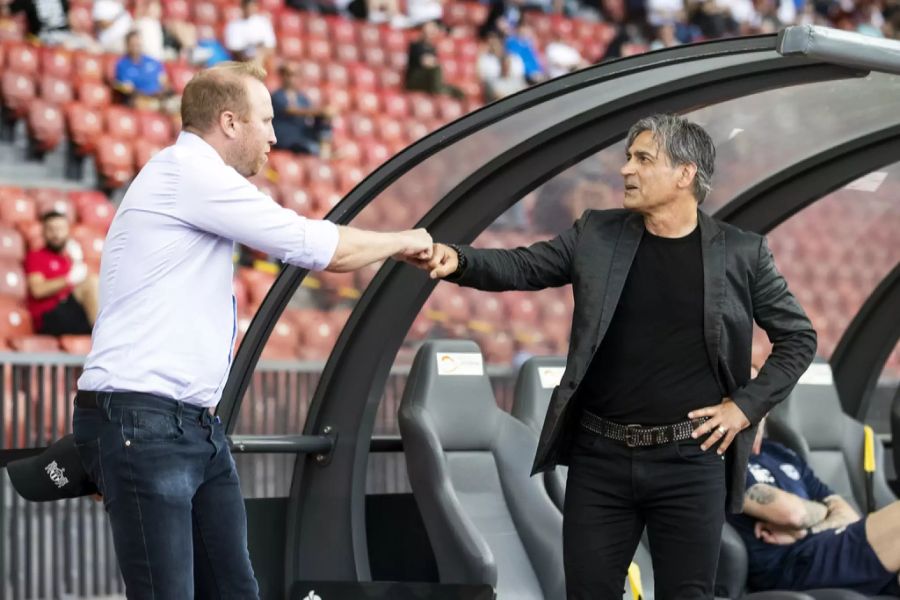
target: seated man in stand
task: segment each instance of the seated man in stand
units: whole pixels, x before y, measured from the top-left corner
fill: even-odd
[[[65,215],[57,212],[49,212],[42,217],[45,248],[29,252],[25,260],[28,295],[27,303],[35,332],[48,335],[91,334],[99,306],[99,290],[97,277],[89,273],[87,267],[82,260],[81,248],[75,240],[69,239],[69,224]]]
[[[728,520],[741,536],[747,548],[749,561],[748,588],[754,590],[805,590],[821,588],[845,588],[869,595],[881,594],[899,596],[898,573],[900,569],[900,500],[862,518],[848,502],[819,480],[809,466],[793,451],[775,442],[763,439],[765,418],[760,424],[748,467],[747,482],[742,514],[728,514]]]

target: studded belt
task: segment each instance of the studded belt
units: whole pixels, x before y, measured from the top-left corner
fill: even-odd
[[[626,425],[609,421],[584,409],[580,423],[582,428],[591,432],[622,443],[629,447],[640,447],[653,446],[681,440],[689,439],[693,431],[708,419],[708,417],[701,417],[667,425],[651,426],[646,427],[635,424]]]

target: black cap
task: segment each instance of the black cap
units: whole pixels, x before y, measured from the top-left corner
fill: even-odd
[[[8,474],[16,491],[27,500],[36,501],[46,501],[78,497],[98,493],[98,489],[85,471],[78,451],[74,443],[74,436],[70,434],[58,440],[39,454],[31,457],[10,462],[7,466]]]

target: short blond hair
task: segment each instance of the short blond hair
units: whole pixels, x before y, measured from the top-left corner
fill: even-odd
[[[222,111],[233,111],[242,119],[248,119],[251,107],[245,79],[253,78],[263,82],[267,74],[264,68],[256,62],[245,62],[225,61],[198,73],[187,83],[182,96],[181,107],[182,129],[193,129],[200,132],[208,132],[217,122]]]

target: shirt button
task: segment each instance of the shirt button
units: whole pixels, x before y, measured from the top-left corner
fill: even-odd
[[[131,445],[131,441],[130,440],[126,440],[125,442],[125,446],[128,447],[132,446]]]

